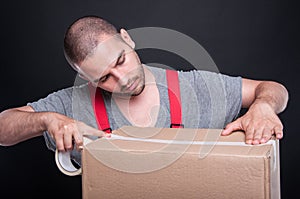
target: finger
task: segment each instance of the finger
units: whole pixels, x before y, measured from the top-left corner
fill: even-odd
[[[64,134],[64,138],[63,140],[65,149],[67,150],[71,150],[73,147],[73,143],[72,134],[69,132],[65,132]]]
[[[274,134],[275,134],[277,139],[282,139],[283,137],[283,128],[279,127],[275,127],[274,130]]]
[[[271,138],[273,133],[271,129],[267,128],[263,130],[262,136],[260,140],[260,143],[265,143],[271,139],[269,138]]]
[[[258,128],[254,130],[254,133],[252,143],[254,145],[261,144],[259,143],[265,142],[265,138],[262,136],[266,136],[267,137],[271,135],[271,131],[270,128],[269,128],[265,126],[262,126],[258,127]]]
[[[61,133],[57,133],[54,135],[56,146],[56,148],[60,151],[65,151],[63,139],[63,134]]]
[[[248,144],[252,144],[254,135],[254,129],[250,127],[246,129],[245,134],[246,135],[245,139],[245,143]]]
[[[222,132],[221,135],[230,135],[233,131],[242,130],[243,130],[242,127],[240,120],[241,121],[239,118],[238,120],[237,120],[233,122],[228,124]]]
[[[81,131],[84,137],[85,136],[90,135],[100,137],[98,138],[105,137],[107,136],[105,132],[94,128],[84,124],[84,125],[81,129]]]
[[[260,142],[262,138],[264,132],[268,132],[269,131],[268,128],[264,125],[257,125],[253,127],[254,131],[252,142],[253,146],[254,145],[260,144]]]
[[[263,132],[259,131],[256,130],[253,135],[252,142],[253,146],[254,145],[260,144],[260,140],[262,135],[262,133]]]
[[[74,134],[74,139],[76,144],[76,148],[77,150],[81,150],[83,145],[83,139],[81,133],[80,134],[77,130]]]

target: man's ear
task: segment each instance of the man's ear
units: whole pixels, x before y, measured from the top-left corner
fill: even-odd
[[[134,49],[135,47],[135,43],[131,38],[127,31],[126,30],[122,28],[120,31],[120,34],[122,38],[128,45]]]

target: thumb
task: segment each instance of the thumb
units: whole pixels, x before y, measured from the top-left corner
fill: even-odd
[[[242,120],[239,119],[235,120],[235,121],[228,124],[226,126],[222,132],[221,131],[221,135],[226,136],[226,135],[230,135],[233,132],[237,130],[243,130],[242,128],[241,121]]]
[[[80,131],[81,131],[83,136],[85,137],[94,136],[98,138],[105,137],[109,136],[108,135],[106,132],[99,130],[83,123],[81,123]]]

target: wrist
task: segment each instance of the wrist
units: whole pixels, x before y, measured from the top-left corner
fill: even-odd
[[[47,112],[41,112],[39,116],[41,123],[41,130],[44,131],[48,130],[49,125],[51,122],[52,121],[53,121],[54,114],[55,114],[57,113]]]
[[[257,98],[252,104],[249,108],[250,109],[256,109],[258,108],[265,111],[271,111],[275,113],[276,113],[275,107],[274,106],[270,101],[270,100],[259,98]]]

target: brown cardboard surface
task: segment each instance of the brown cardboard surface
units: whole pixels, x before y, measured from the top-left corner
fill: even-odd
[[[84,147],[82,155],[82,166],[83,198],[183,198],[280,198],[278,142],[274,140],[273,144],[269,144],[253,146],[244,144],[245,137],[243,132],[237,132],[229,136],[219,136],[221,129],[167,129],[149,128],[123,127],[113,132],[113,134],[127,137],[142,138],[138,140],[102,139],[95,140]],[[159,142],[151,142],[146,140],[153,140]]]

